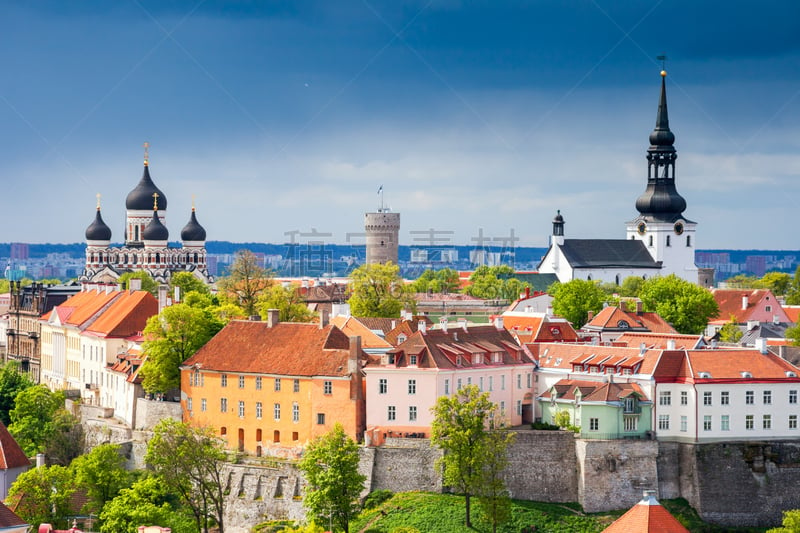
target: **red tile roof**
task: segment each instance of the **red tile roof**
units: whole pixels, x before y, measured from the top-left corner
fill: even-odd
[[[574,365],[583,364],[595,366],[600,364],[605,369],[613,367],[621,369],[633,369],[638,366],[638,374],[648,374],[652,373],[663,350],[651,349],[646,349],[643,356],[639,348],[568,343],[535,343],[526,345],[537,360],[540,367],[545,368],[560,369],[571,372]]]
[[[748,289],[744,290],[734,289],[712,289],[712,293],[719,307],[720,312],[717,316],[712,318],[722,322],[729,322],[732,315],[737,323],[744,323],[748,321],[758,305],[765,299],[769,299],[771,305],[776,307],[775,313],[778,309],[782,309],[779,303],[770,290],[764,289]],[[746,309],[742,302],[746,299],[747,302]]]
[[[558,398],[569,400],[575,400],[575,390],[581,390],[582,401],[609,402],[616,401],[629,395],[635,393],[643,398],[647,398],[640,386],[636,383],[623,383],[581,380],[562,379],[552,386],[556,388]],[[547,399],[551,397],[551,391],[549,390],[543,393],[541,397]]]
[[[66,325],[79,326],[90,319],[120,295],[120,291],[100,292],[93,290],[78,293],[68,299],[60,305],[54,308],[53,312],[57,312],[59,318],[62,324]]]
[[[600,311],[591,321],[583,327],[587,330],[619,330],[621,321],[627,323],[630,328],[642,328],[650,332],[657,333],[669,333],[674,334],[678,332],[671,326],[659,315],[653,312],[627,312],[615,306],[609,306]]]
[[[349,337],[336,327],[330,324],[321,330],[317,324],[279,323],[270,328],[265,322],[235,320],[228,323],[221,331],[184,363],[185,366],[200,365],[204,369],[225,372],[253,373],[304,376],[343,376],[348,374]]]
[[[29,525],[11,510],[11,509],[1,502],[0,503],[0,528],[7,528],[15,526],[24,526]]]
[[[646,494],[643,499],[605,529],[603,533],[688,533],[688,530],[657,501],[654,496]]]
[[[658,364],[654,377],[658,382],[683,381],[690,382],[747,382],[770,381],[800,382],[800,369],[776,355],[771,353],[763,354],[753,349],[724,349],[716,350],[706,349],[671,352],[665,352]]]
[[[158,314],[158,302],[148,291],[136,291],[134,292],[122,292],[118,298],[85,330],[89,333],[94,333],[106,337],[127,337],[143,331],[147,321],[150,317]]]
[[[0,469],[5,470],[30,466],[31,463],[19,445],[9,432],[4,424],[0,421]]]
[[[375,333],[359,319],[353,317],[337,316],[332,319],[331,323],[343,331],[348,336],[359,336],[362,340],[362,347],[365,349],[387,349],[393,346]]]
[[[681,334],[628,332],[623,334],[614,341],[616,345],[624,346],[637,347],[643,343],[649,348],[666,349],[668,341],[673,340],[677,349],[693,349],[698,348],[704,345],[704,337],[701,335],[687,335]]]

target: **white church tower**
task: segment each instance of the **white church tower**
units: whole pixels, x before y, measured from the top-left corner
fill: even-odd
[[[661,92],[657,115],[656,126],[649,138],[650,146],[647,151],[648,175],[646,191],[636,200],[636,209],[640,212],[637,217],[626,223],[627,239],[642,241],[653,260],[662,264],[659,275],[664,276],[672,274],[694,283],[698,283],[698,269],[695,264],[695,255],[696,243],[695,236],[697,223],[685,218],[682,213],[686,208],[686,200],[676,191],[675,178],[675,163],[677,155],[674,145],[675,137],[669,128],[665,83],[666,71],[662,71]]]

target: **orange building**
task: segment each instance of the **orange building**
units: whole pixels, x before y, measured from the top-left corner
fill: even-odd
[[[185,421],[200,426],[210,426],[225,440],[229,448],[259,456],[263,454],[282,455],[296,453],[309,441],[327,432],[338,422],[343,426],[347,434],[358,441],[362,439],[365,426],[365,406],[362,368],[365,357],[357,337],[350,338],[334,325],[322,324],[278,323],[277,313],[271,310],[269,321],[232,321],[181,366],[181,399]]]

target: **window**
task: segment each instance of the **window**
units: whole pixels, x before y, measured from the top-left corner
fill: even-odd
[[[392,421],[396,420],[396,407],[394,406],[388,406],[387,415],[387,420]]]
[[[488,381],[488,389],[490,392],[493,391],[493,376],[489,376]]]
[[[281,417],[281,407],[280,403],[274,403],[273,410],[273,416],[275,421],[280,421]]]
[[[653,246],[653,236],[651,235],[650,234],[648,242],[648,246],[651,247]]]
[[[711,406],[712,404],[712,392],[708,391],[707,391],[703,393],[703,405],[706,406]]]
[[[671,392],[669,391],[661,391],[659,394],[659,405],[666,406],[672,405],[671,404]]]
[[[669,415],[658,415],[658,429],[661,430],[669,430],[669,425],[670,421],[669,419]]]
[[[721,425],[720,429],[723,431],[729,431],[730,429],[730,419],[729,415],[722,415],[721,418]]]
[[[331,395],[332,393],[332,381],[326,379],[323,383],[323,393],[326,395]]]
[[[517,415],[521,415],[522,413],[522,402],[521,400],[517,400],[516,403],[516,413]]]
[[[771,415],[767,414],[764,414],[762,418],[762,428],[766,430],[771,429]]]
[[[517,374],[517,388],[520,389],[522,388],[522,382],[521,380],[522,376],[521,374]]]
[[[797,415],[789,415],[788,428],[791,429],[797,429]]]
[[[746,391],[745,396],[745,404],[750,405],[754,404],[754,392],[752,391]]]
[[[449,395],[450,393],[450,381],[449,379],[445,379],[444,382],[444,393],[445,395]]]
[[[293,382],[293,392],[298,393],[300,392],[300,380],[298,379],[294,379]]]
[[[720,404],[723,405],[729,405],[729,393],[728,391],[724,391],[720,393]]]
[[[636,402],[634,397],[626,397],[624,400],[624,412],[627,413],[634,413],[635,411],[636,406]]]
[[[203,412],[207,411],[207,401],[204,397],[202,400],[201,398],[201,412]]]
[[[255,386],[256,390],[261,390],[262,388],[262,376],[261,378],[260,376],[255,378]]]
[[[753,430],[754,428],[754,415],[746,415],[745,420],[745,429],[749,430]]]
[[[526,376],[527,383],[527,387],[530,388],[532,387],[532,381],[531,383],[532,378],[532,374],[530,373],[529,372]]]
[[[767,405],[771,404],[771,392],[770,390],[766,390],[764,391],[763,392],[763,402],[766,406]]]
[[[703,430],[706,431],[711,431],[712,427],[712,416],[710,415],[704,415],[703,424]]]
[[[666,246],[669,247],[671,246],[671,240],[670,235],[667,235],[666,238]]]
[[[504,374],[500,376],[501,378],[501,390],[505,390],[506,389],[505,378],[506,377]]]
[[[680,431],[683,432],[687,432],[688,430],[688,417],[685,415],[681,415],[680,424]]]
[[[238,404],[238,414],[239,418],[244,418],[245,414],[245,405],[244,401],[239,401]]]
[[[479,390],[482,392],[484,392],[484,378],[482,375],[479,379]]]
[[[467,385],[472,385],[472,377],[467,377]]]
[[[686,238],[686,247],[691,247],[691,236],[687,235]]]
[[[240,389],[243,389],[245,386],[245,379],[243,375],[239,375],[241,376],[238,376],[238,385]]]
[[[413,422],[417,420],[417,407],[415,406],[409,406],[409,421]]]
[[[412,395],[416,394],[416,380],[414,379],[409,379],[408,382],[408,395]]]
[[[379,379],[379,394],[386,394],[388,390],[388,383],[387,379],[383,378]]]
[[[417,355],[411,355],[409,358],[409,364],[413,366],[416,366],[417,364]]]
[[[299,422],[300,416],[300,410],[299,405],[297,402],[293,402],[292,409],[292,421],[295,422]]]
[[[261,419],[263,414],[262,402],[256,402],[256,417],[257,419]]]
[[[221,398],[220,401],[220,412],[225,413],[227,412],[227,398]]]
[[[770,312],[772,311],[772,307],[770,305],[766,305],[768,306],[765,306],[765,312]]]
[[[320,425],[324,425],[325,423],[325,414],[323,413],[318,413],[317,416],[317,424]]]
[[[192,411],[193,407],[193,403],[192,398],[187,398],[187,409],[188,411]]]
[[[462,387],[462,379],[460,378],[458,378],[457,383],[457,390],[459,390],[460,391]]]
[[[220,379],[220,386],[223,387],[227,387],[227,375],[225,374],[221,374]]]
[[[688,392],[686,391],[681,391],[681,398],[680,402],[682,406],[688,405]]]
[[[638,423],[639,417],[633,416],[624,417],[624,432],[633,432],[638,430]]]
[[[501,416],[505,416],[506,409],[505,408],[505,401],[501,401],[500,404],[500,412]]]
[[[789,403],[792,404],[797,404],[797,390],[790,390],[789,393]]]
[[[599,429],[599,418],[590,418],[589,421],[589,430],[592,431],[598,431]]]
[[[274,391],[276,392],[280,392],[281,390],[281,378],[277,378],[277,376],[274,380]]]

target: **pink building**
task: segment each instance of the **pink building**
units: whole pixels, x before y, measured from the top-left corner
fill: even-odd
[[[421,323],[417,331],[399,342],[397,347],[380,356],[373,356],[365,367],[367,398],[367,437],[372,444],[380,444],[388,436],[428,437],[433,417],[431,410],[440,396],[454,394],[462,387],[472,384],[489,393],[490,400],[498,406],[499,413],[511,426],[533,422],[533,396],[532,392],[534,364],[526,349],[518,344],[507,330],[490,325],[468,326],[463,320],[456,328],[443,321],[441,329],[429,329]]]

